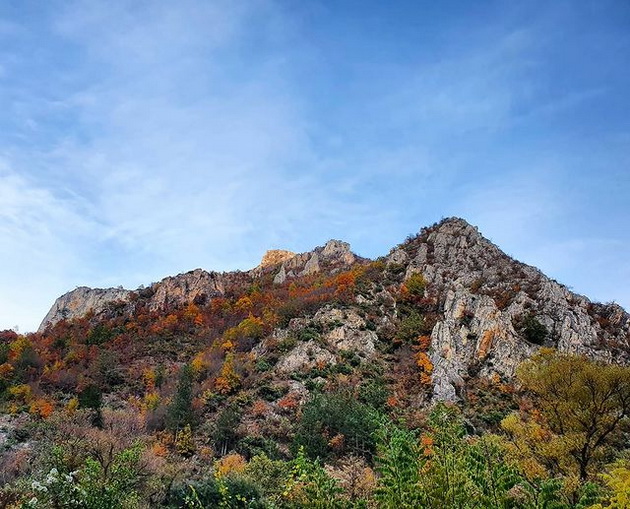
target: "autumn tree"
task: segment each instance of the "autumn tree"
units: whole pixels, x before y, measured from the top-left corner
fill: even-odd
[[[591,477],[610,455],[613,447],[630,423],[630,368],[593,361],[581,356],[558,353],[550,349],[542,349],[538,354],[521,365],[517,372],[518,380],[531,399],[529,406],[519,414],[512,414],[503,421],[502,426],[511,438],[514,451],[532,475],[542,476],[546,473],[577,477],[581,483]]]

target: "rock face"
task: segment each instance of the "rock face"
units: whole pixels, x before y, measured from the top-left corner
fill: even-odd
[[[159,310],[190,303],[191,302],[204,302],[209,298],[223,295],[225,288],[225,275],[214,272],[207,272],[201,269],[197,269],[187,273],[172,277],[168,277],[151,287],[156,291],[150,300],[149,309],[153,311]]]
[[[283,250],[268,250],[263,257],[259,266],[262,267],[266,267],[272,265],[276,265],[295,256],[294,252]]]
[[[83,316],[90,312],[98,313],[106,309],[107,306],[116,302],[128,302],[132,292],[121,288],[95,289],[84,287],[79,287],[63,295],[56,300],[39,327],[38,332],[43,332],[49,324],[53,324],[65,318],[69,319]]]
[[[274,280],[277,284],[281,284],[288,279],[307,275],[311,275],[323,271],[333,271],[337,269],[350,267],[351,265],[360,260],[350,249],[350,244],[337,240],[330,240],[322,247],[317,247],[311,252],[294,255],[283,260],[281,265],[276,272]]]
[[[483,374],[498,373],[510,377],[520,362],[531,355],[540,346],[528,340],[521,326],[527,318],[545,326],[549,334],[540,343],[565,351],[584,354],[609,361],[628,361],[630,344],[630,317],[620,306],[593,304],[586,298],[572,293],[565,287],[546,277],[537,269],[514,260],[480,235],[476,228],[461,219],[453,218],[425,230],[421,234],[393,250],[387,258],[388,264],[402,267],[406,277],[418,272],[426,278],[428,293],[436,299],[440,316],[431,333],[431,360],[433,364],[434,396],[439,399],[456,400],[457,390],[465,377],[473,371]]]

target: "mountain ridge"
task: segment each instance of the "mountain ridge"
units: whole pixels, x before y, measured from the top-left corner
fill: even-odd
[[[460,218],[446,218],[410,237],[375,262],[353,254],[348,243],[333,240],[308,252],[297,254],[286,251],[275,251],[263,258],[263,263],[248,271],[210,272],[200,269],[165,278],[159,282],[138,290],[78,288],[58,298],[40,326],[40,333],[61,321],[92,315],[96,321],[116,309],[124,314],[133,315],[139,298],[149,312],[158,313],[188,305],[204,305],[212,299],[225,297],[234,286],[265,284],[280,286],[319,274],[330,276],[372,263],[381,263],[390,285],[377,291],[375,286],[357,297],[357,305],[381,315],[376,325],[376,335],[386,337],[406,319],[397,302],[398,290],[417,273],[423,279],[423,297],[414,305],[423,318],[422,334],[430,339],[431,348],[428,354],[432,366],[433,398],[455,400],[469,374],[512,376],[517,366],[542,346],[550,346],[566,352],[580,353],[609,362],[627,363],[630,357],[630,315],[618,305],[594,303],[544,275],[539,269],[514,259],[482,235],[477,228]],[[364,324],[344,331],[353,338],[353,348],[362,351],[361,336],[372,349],[375,339],[359,332]]]

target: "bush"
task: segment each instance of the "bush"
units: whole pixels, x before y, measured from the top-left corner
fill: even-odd
[[[378,426],[377,414],[373,409],[358,401],[350,393],[334,393],[330,394],[315,394],[304,406],[301,420],[297,427],[292,450],[296,452],[302,447],[309,458],[318,458],[325,460],[334,455],[340,456],[344,454],[350,453],[370,459],[375,451],[375,441],[374,434]]]
[[[398,328],[396,335],[398,340],[404,343],[412,343],[416,341],[418,337],[422,335],[426,330],[425,322],[422,316],[417,311],[411,310],[408,315],[403,318]]]
[[[527,341],[538,345],[542,345],[548,336],[548,329],[541,323],[538,320],[532,313],[523,317],[518,325],[518,328]]]

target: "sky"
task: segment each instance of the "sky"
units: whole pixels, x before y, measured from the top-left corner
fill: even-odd
[[[203,0],[6,0],[0,3],[0,329],[35,330],[56,297],[78,286],[134,288],[199,267],[209,270],[246,270],[257,265],[266,249],[279,248],[303,253],[333,238],[345,240],[362,256],[377,257],[425,226],[449,216],[463,217],[513,257],[538,267],[551,277],[596,301],[615,301],[630,310],[630,3],[626,0],[489,1]]]

